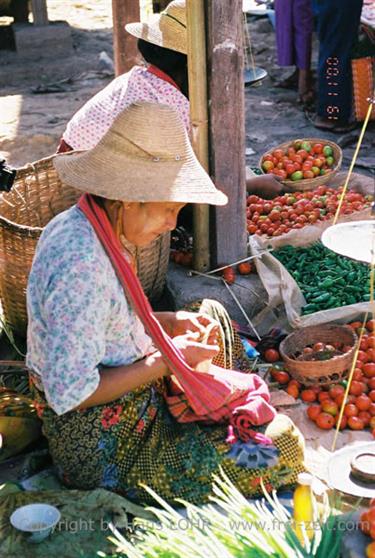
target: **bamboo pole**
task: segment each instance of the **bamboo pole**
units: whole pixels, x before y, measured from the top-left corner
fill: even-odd
[[[189,92],[191,124],[192,128],[191,138],[194,151],[203,168],[208,172],[209,168],[208,127],[207,89],[206,66],[206,49],[204,0],[187,0],[186,5],[187,19],[188,59]],[[206,271],[210,264],[209,241],[209,206],[205,204],[194,205],[194,243],[193,266],[196,271]]]
[[[137,46],[137,39],[124,30],[125,24],[140,20],[140,11],[139,0],[112,0],[113,35],[114,60],[116,76],[126,72],[132,68],[137,61],[139,56]]]

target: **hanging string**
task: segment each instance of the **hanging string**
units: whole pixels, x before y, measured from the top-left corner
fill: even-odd
[[[361,147],[363,139],[371,114],[375,100],[375,90],[374,88],[373,97],[370,101],[369,107],[362,128],[358,141],[350,166],[343,189],[342,193],[339,200],[339,204],[337,208],[333,223],[334,226],[337,222],[341,209],[347,190],[354,166],[355,166],[359,151]]]
[[[243,27],[244,43],[245,63],[245,67],[247,70],[251,68],[255,77],[255,61],[253,53],[251,40],[250,33],[247,22],[247,18],[246,13],[243,13]],[[250,60],[248,59],[250,55]]]

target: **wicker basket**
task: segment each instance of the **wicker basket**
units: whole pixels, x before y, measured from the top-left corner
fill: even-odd
[[[353,95],[355,119],[360,122],[364,121],[368,111],[369,103],[368,99],[372,97],[374,89],[374,60],[371,56],[352,60],[353,91]],[[372,111],[370,116],[370,120],[375,120],[375,109],[373,106]]]
[[[313,143],[322,143],[331,147],[332,147],[334,157],[336,164],[328,175],[323,175],[310,179],[305,179],[297,181],[293,181],[289,179],[280,181],[286,186],[287,191],[305,191],[312,190],[325,183],[340,170],[342,162],[342,149],[335,143],[326,139],[316,138],[303,138],[285,142],[272,149],[273,152],[276,149],[281,149],[285,150],[290,147],[297,141],[307,141]],[[259,167],[262,171],[262,164],[263,158],[268,152],[263,154],[259,161]]]
[[[24,336],[27,328],[26,291],[28,278],[37,242],[45,226],[54,216],[75,204],[82,193],[61,183],[52,164],[52,156],[28,165],[18,170],[15,182],[11,191],[0,196],[0,294],[4,320],[17,334]],[[170,234],[166,233],[147,246],[137,251],[137,263],[139,276],[146,294],[151,298],[158,298],[164,287],[169,257]]]
[[[284,339],[280,345],[280,353],[284,361],[286,369],[297,380],[306,386],[321,385],[328,385],[341,381],[346,375],[351,366],[354,356],[357,337],[351,328],[347,326],[331,325],[322,325],[303,328],[297,330]],[[325,361],[299,361],[291,358],[292,355],[302,351],[306,346],[315,344],[317,342],[322,342],[326,344],[332,344],[338,341],[347,345],[353,346],[351,350],[344,354]]]

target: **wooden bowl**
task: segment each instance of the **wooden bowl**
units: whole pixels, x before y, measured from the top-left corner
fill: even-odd
[[[351,328],[347,326],[335,325],[320,325],[301,328],[292,333],[285,338],[280,345],[280,354],[285,364],[285,367],[291,376],[306,386],[322,385],[329,385],[340,381],[345,378],[352,364],[357,340],[357,336]],[[336,356],[328,360],[318,361],[307,360],[301,361],[292,358],[292,355],[302,351],[307,345],[313,345],[318,342],[322,342],[326,344],[332,344],[338,341],[353,348],[345,354]]]
[[[296,141],[302,142],[307,141],[314,144],[319,143],[330,146],[333,151],[333,156],[336,164],[328,175],[323,175],[308,179],[303,179],[298,181],[294,181],[287,179],[280,181],[287,187],[286,191],[303,191],[312,190],[325,183],[340,170],[342,162],[342,151],[338,144],[326,139],[316,138],[303,138],[289,141],[281,144],[266,153],[264,153],[260,159],[258,165],[264,175],[262,164],[264,156],[270,153],[276,149],[281,149],[285,150],[289,147],[292,147]]]

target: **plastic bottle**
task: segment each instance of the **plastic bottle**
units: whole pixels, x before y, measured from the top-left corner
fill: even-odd
[[[304,531],[308,539],[311,540],[314,534],[313,521],[314,523],[314,513],[315,505],[314,498],[311,486],[312,486],[313,478],[309,473],[300,473],[297,478],[298,485],[294,492],[293,500],[294,508],[293,516],[294,520],[294,529],[301,543],[305,546],[305,538]]]

